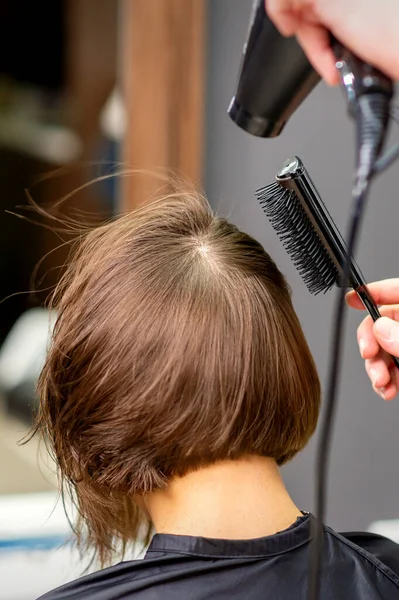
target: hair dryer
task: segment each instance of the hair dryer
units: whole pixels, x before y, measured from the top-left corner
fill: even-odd
[[[248,35],[244,48],[237,89],[228,109],[229,115],[237,125],[249,133],[261,137],[274,137],[278,136],[291,116],[320,80],[319,76],[313,68],[295,38],[284,38],[267,16],[264,0],[254,0]]]
[[[228,112],[233,121],[240,127],[252,135],[269,138],[278,136],[292,115],[320,81],[320,77],[311,65],[295,38],[286,38],[280,34],[267,15],[264,0],[254,0],[248,35],[244,48],[236,92],[230,104]],[[389,107],[393,92],[393,84],[391,80],[376,69],[362,62],[331,36],[331,44],[335,54],[343,88],[347,99],[350,115],[361,120],[363,111],[357,111],[360,97],[367,96],[366,104],[369,105],[371,98],[379,98],[379,105],[375,110],[383,122],[384,131],[380,133],[381,141],[384,137],[389,114]]]

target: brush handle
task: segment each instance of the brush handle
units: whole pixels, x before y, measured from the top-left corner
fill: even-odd
[[[354,288],[360,299],[372,318],[374,322],[381,317],[380,311],[374,302],[370,295],[368,291],[365,283],[359,287]],[[392,360],[399,370],[399,359],[396,357],[391,355]]]
[[[337,278],[336,283],[339,287],[352,288],[358,295],[374,322],[381,317],[380,313],[368,290],[366,281],[352,255],[349,259],[349,278],[345,282],[343,276],[343,266],[347,258],[347,247],[344,240],[322,200],[315,186],[301,160],[297,156],[287,160],[277,175],[276,180],[283,188],[294,192],[312,226],[337,269]],[[399,370],[399,358],[391,356],[394,363]]]

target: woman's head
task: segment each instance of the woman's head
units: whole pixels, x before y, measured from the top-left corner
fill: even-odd
[[[133,497],[165,487],[170,479],[219,460],[234,459],[250,454],[272,457],[281,465],[304,447],[316,426],[321,391],[314,363],[291,303],[289,290],[281,273],[259,243],[223,219],[214,215],[206,200],[197,193],[171,193],[88,233],[75,250],[69,267],[56,292],[55,300],[59,313],[52,342],[39,385],[41,403],[39,425],[55,455],[63,480],[73,488],[86,528],[86,542],[95,546],[104,561],[115,538],[126,542],[135,536],[137,521]]]

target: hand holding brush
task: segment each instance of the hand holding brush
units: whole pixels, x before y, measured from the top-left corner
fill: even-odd
[[[349,299],[353,306],[366,308],[371,318],[363,326],[364,330],[380,318],[381,314],[367,284],[365,279],[354,259],[350,256],[349,271],[349,281],[343,281],[343,267],[347,254],[347,248],[343,238],[326,208],[314,184],[300,159],[295,157],[286,161],[276,176],[275,181],[256,192],[258,200],[311,293],[316,294],[330,290],[335,285],[352,287],[358,300]],[[388,374],[395,368],[395,382],[399,380],[399,361],[397,356],[389,356],[380,348],[376,348],[376,339],[370,350],[370,362],[366,364],[370,377],[376,358],[381,378],[377,381],[382,387],[393,378],[388,379]],[[395,384],[381,392],[388,399],[394,396],[397,389]],[[399,342],[396,349],[399,351]]]
[[[359,326],[357,335],[360,353],[365,360],[365,367],[375,391],[386,400],[392,400],[399,391],[399,371],[394,365],[390,355],[399,356],[399,279],[389,279],[382,281],[368,284],[368,290],[379,308],[382,318],[375,322],[367,316]],[[353,291],[347,294],[347,304],[353,308],[365,310],[356,293]]]

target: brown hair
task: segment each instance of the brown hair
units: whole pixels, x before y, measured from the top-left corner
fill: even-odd
[[[37,425],[54,454],[63,484],[71,488],[81,519],[76,530],[83,544],[94,548],[103,564],[111,558],[114,542],[128,543],[137,536],[139,517],[133,496],[166,487],[168,480],[218,460],[237,458],[247,454],[269,456],[282,465],[304,447],[316,427],[320,398],[319,379],[290,298],[290,293],[282,274],[260,244],[221,217],[215,216],[206,200],[196,192],[167,194],[88,233],[74,250],[70,264],[51,301],[59,310],[53,338],[39,384],[40,408]]]

